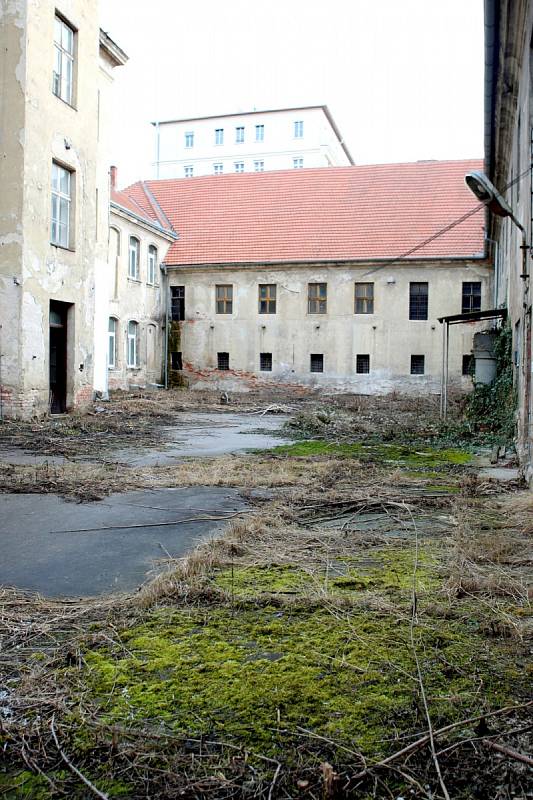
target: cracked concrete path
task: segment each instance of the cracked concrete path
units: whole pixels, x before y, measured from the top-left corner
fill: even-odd
[[[92,596],[115,591],[132,591],[145,582],[157,561],[172,556],[182,556],[202,538],[220,532],[225,523],[224,519],[192,519],[212,516],[230,518],[233,513],[247,508],[247,504],[237,490],[223,487],[190,487],[132,492],[114,495],[101,502],[76,504],[52,495],[24,494],[0,494],[0,584],[36,591],[46,596]]]

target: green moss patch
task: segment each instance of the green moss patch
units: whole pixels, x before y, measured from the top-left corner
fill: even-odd
[[[444,449],[428,448],[414,448],[402,445],[378,443],[374,444],[352,443],[335,443],[319,440],[305,440],[288,445],[284,445],[274,448],[270,452],[274,454],[300,457],[329,456],[340,458],[355,458],[365,461],[392,463],[420,468],[432,468],[450,465],[464,465],[472,462],[472,454],[460,449],[448,448]]]

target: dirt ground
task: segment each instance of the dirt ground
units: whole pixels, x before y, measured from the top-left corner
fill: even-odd
[[[533,797],[532,718],[533,587],[532,495],[516,481],[497,482],[478,475],[479,440],[467,446],[438,424],[434,401],[400,398],[243,396],[221,406],[219,396],[179,393],[118,399],[87,416],[28,424],[4,423],[0,428],[3,448],[22,447],[51,455],[77,453],[70,465],[15,466],[0,473],[3,491],[58,491],[74,497],[99,496],[115,485],[112,466],[97,460],[104,441],[154,444],[163,426],[196,403],[202,409],[290,410],[297,442],[261,453],[193,460],[130,472],[137,485],[223,485],[270,490],[227,525],[224,534],[177,561],[169,560],[159,576],[138,594],[83,602],[51,601],[5,588],[0,599],[0,793],[9,798],[134,798],[433,798],[516,800]],[[460,402],[455,403],[452,418],[459,419]]]

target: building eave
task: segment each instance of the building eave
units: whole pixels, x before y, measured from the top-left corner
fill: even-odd
[[[100,37],[99,35],[100,46],[115,67],[125,65],[129,58],[126,53],[122,50],[106,32],[100,29]]]
[[[173,242],[179,240],[179,234],[165,229],[133,212],[117,203],[110,201],[110,209],[112,213],[116,213],[117,215],[130,220],[141,227],[166,239],[170,242]]]

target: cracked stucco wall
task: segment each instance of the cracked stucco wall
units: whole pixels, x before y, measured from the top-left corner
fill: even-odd
[[[0,309],[2,332],[4,410],[15,415],[27,416],[47,412],[49,401],[49,309],[51,300],[68,303],[67,406],[82,406],[93,396],[95,259],[106,259],[108,189],[107,164],[102,168],[99,135],[99,93],[102,86],[99,51],[98,0],[60,0],[55,4],[33,0],[3,2],[0,13],[0,85],[2,90],[0,120]],[[73,229],[72,249],[64,249],[50,245],[51,177],[53,159],[74,172]],[[54,19],[56,10],[77,30],[76,47],[75,93],[73,107],[52,94]]]
[[[491,269],[478,262],[377,267],[370,265],[271,268],[177,269],[170,271],[170,286],[185,285],[185,320],[182,324],[181,342],[185,371],[192,388],[211,386],[233,390],[252,388],[257,382],[287,384],[370,394],[383,394],[394,391],[416,394],[440,392],[442,353],[442,327],[436,317],[461,313],[462,282],[480,281],[482,285],[482,308],[491,308]],[[471,353],[473,332],[480,328],[470,324],[451,327],[449,373],[452,386],[466,389],[472,386],[470,378],[462,376],[462,356]],[[429,283],[428,321],[409,321],[409,282]],[[354,314],[354,282],[374,282],[374,314]],[[327,282],[328,301],[326,314],[307,314],[307,283]],[[277,285],[277,314],[258,314],[258,287],[260,283]],[[233,284],[233,314],[215,314],[215,284]],[[425,355],[425,375],[410,375],[410,355]],[[356,354],[370,355],[370,374],[356,374]],[[310,353],[324,355],[324,373],[310,373]],[[268,372],[259,371],[259,355],[272,352],[273,370]],[[217,370],[217,352],[229,352],[230,372]]]

